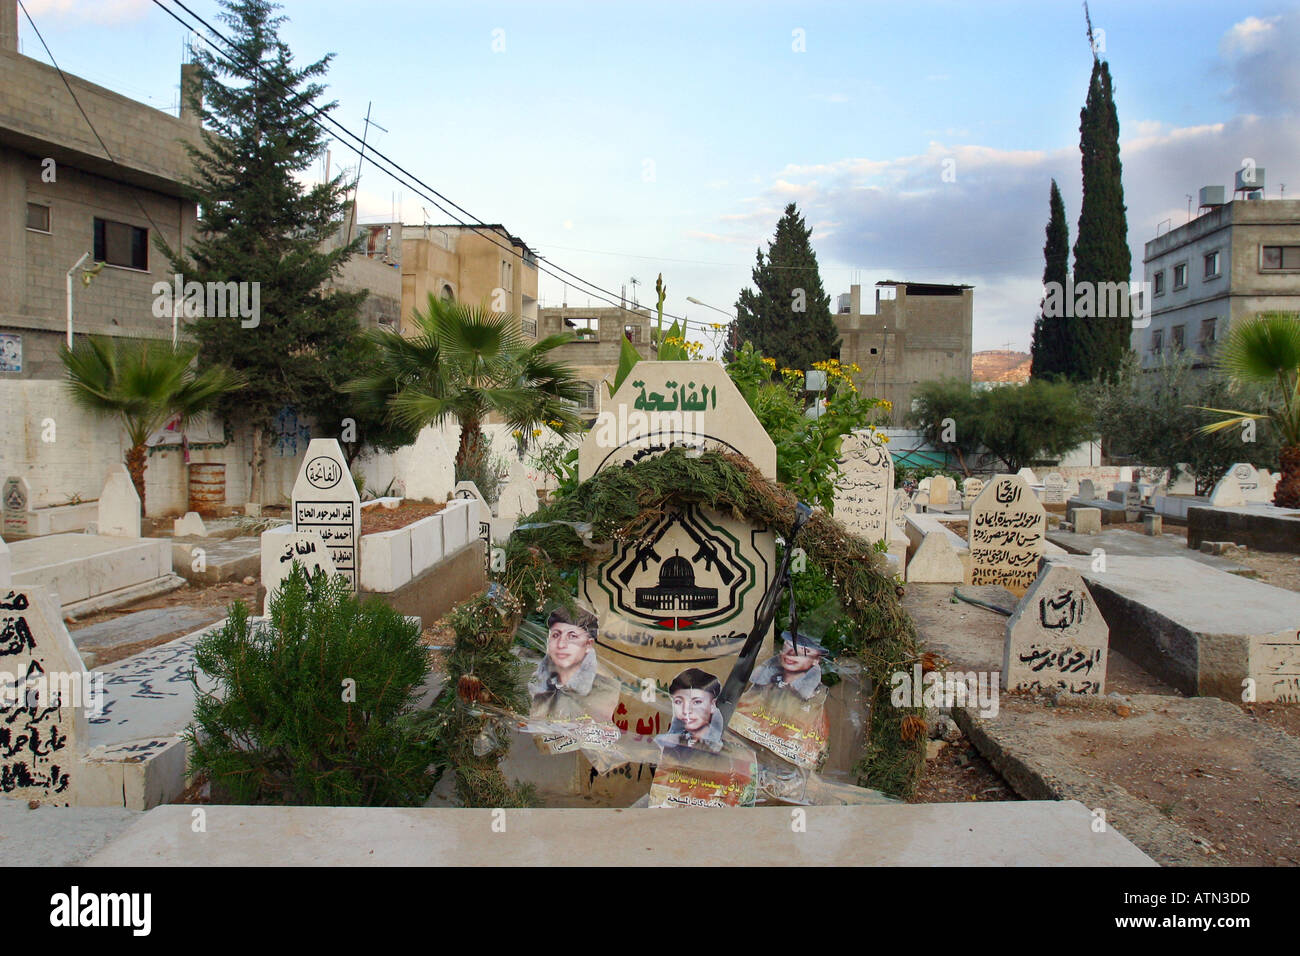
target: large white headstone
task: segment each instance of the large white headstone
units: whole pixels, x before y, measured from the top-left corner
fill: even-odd
[[[288,576],[294,563],[299,563],[310,578],[320,569],[332,577],[336,572],[330,550],[316,530],[296,531],[286,525],[263,532],[261,539],[261,582],[266,590],[262,613],[268,613],[272,596]]]
[[[1230,469],[1227,474],[1216,483],[1209,497],[1209,504],[1216,507],[1237,507],[1246,505],[1246,500],[1238,480]]]
[[[849,532],[873,543],[887,537],[891,512],[889,499],[893,489],[894,473],[893,460],[886,447],[869,435],[851,433],[842,437],[839,463],[842,475],[836,486],[835,501],[835,517]]]
[[[599,656],[612,668],[657,681],[663,691],[684,668],[696,667],[725,680],[751,628],[759,601],[771,582],[775,567],[775,531],[694,505],[667,510],[640,541],[615,541],[609,558],[588,565],[580,593],[600,618]],[[721,450],[745,456],[768,479],[775,479],[776,448],[720,362],[641,362],[604,407],[579,450],[579,477],[585,481],[606,468],[618,467],[683,446],[688,452]],[[629,727],[664,732],[659,711],[630,692],[622,697],[619,720],[625,712]]]
[[[929,492],[929,504],[934,505],[947,505],[956,491],[956,484],[954,480],[943,475],[932,476]]]
[[[81,658],[63,623],[58,605],[45,589],[29,585],[0,591],[0,680],[6,684],[0,703],[0,796],[61,804],[73,803],[80,751],[86,749],[88,740],[87,706],[92,688]]]
[[[1266,488],[1260,472],[1252,465],[1248,463],[1235,463],[1229,468],[1229,473],[1235,477],[1241,489],[1242,496],[1247,503],[1264,503],[1270,501],[1272,497],[1272,489]]]
[[[32,533],[31,516],[32,512],[30,486],[23,476],[10,476],[5,480],[1,499],[3,504],[3,533],[23,535]]]
[[[999,585],[1018,595],[1024,594],[1037,576],[1038,563],[1045,551],[1046,512],[1027,483],[1019,475],[1000,475],[990,480],[972,506],[969,519],[970,585]]]
[[[137,538],[141,538],[141,501],[125,465],[118,463],[109,468],[98,503],[97,531],[99,535]]]
[[[1077,694],[1104,694],[1109,634],[1108,627],[1078,571],[1065,565],[1049,564],[1025,594],[1006,625],[1002,682],[1003,689],[1045,692],[1063,690]]]
[[[358,587],[361,510],[359,496],[337,439],[311,439],[292,491],[293,523],[295,531],[313,531],[319,535],[328,551],[336,572],[345,575],[354,590]]]

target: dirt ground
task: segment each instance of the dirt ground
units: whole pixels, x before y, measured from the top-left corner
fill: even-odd
[[[957,742],[945,745],[936,757],[927,761],[917,790],[908,803],[927,803],[1017,800],[1021,799],[968,741],[961,737]]]
[[[440,512],[445,508],[445,504],[404,502],[398,508],[392,509],[376,506],[363,511],[361,519],[361,534],[367,534],[393,530],[403,527],[430,515]]]

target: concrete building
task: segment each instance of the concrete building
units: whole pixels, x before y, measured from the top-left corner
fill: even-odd
[[[911,407],[914,388],[921,383],[942,378],[972,381],[973,287],[966,285],[946,285],[885,280],[876,284],[875,314],[861,313],[861,286],[853,285],[850,292],[839,296],[834,320],[841,339],[840,363],[858,365],[862,371],[853,376],[856,385],[866,395],[888,399],[893,405],[892,424],[902,425]]]
[[[1160,364],[1162,355],[1188,353],[1196,367],[1208,366],[1232,324],[1263,311],[1300,311],[1300,200],[1240,198],[1223,203],[1223,187],[1202,188],[1199,216],[1144,244],[1144,278],[1151,296],[1149,325],[1132,331],[1131,346],[1139,355],[1144,369]]]
[[[171,319],[154,317],[152,284],[173,281],[170,265],[153,244],[159,234],[174,248],[190,239],[196,219],[195,205],[183,199],[181,181],[191,167],[182,142],[198,140],[199,119],[183,110],[180,119],[70,75],[72,98],[55,68],[17,53],[17,8],[15,0],[0,0],[0,330],[4,379],[59,379],[65,374],[56,349],[66,341],[67,273],[84,253],[107,264],[87,287],[74,274],[73,307],[75,333],[171,337]],[[94,125],[94,131],[78,109],[78,101]]]
[[[611,306],[600,308],[554,307],[540,309],[540,336],[544,337],[566,331],[574,332],[577,340],[561,347],[553,353],[556,359],[573,367],[584,383],[589,398],[579,405],[583,417],[592,418],[599,411],[601,399],[605,397],[601,383],[606,380],[612,382],[617,370],[622,341],[626,339],[634,345],[643,359],[654,359],[651,331],[654,320],[649,310],[644,308]]]
[[[400,256],[402,330],[410,329],[412,311],[423,307],[430,294],[520,316],[523,335],[534,341],[538,334],[538,276],[536,256],[526,244],[499,224],[473,227],[458,224],[422,225],[373,224],[361,227],[368,232],[367,247],[381,250],[380,257]],[[400,250],[393,245],[393,227],[400,228]]]

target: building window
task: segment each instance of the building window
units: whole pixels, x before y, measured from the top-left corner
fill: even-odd
[[[446,302],[454,302],[455,300],[453,290],[449,284],[445,284],[442,288],[441,295],[442,300]]]
[[[1187,287],[1187,263],[1181,263],[1173,267],[1173,287],[1175,290]]]
[[[1213,318],[1201,321],[1200,332],[1200,351],[1205,354],[1212,352],[1216,339],[1216,328],[1217,320]]]
[[[1155,273],[1153,277],[1153,296],[1159,296],[1165,293],[1165,272],[1162,270]]]
[[[524,318],[521,321],[521,329],[524,334],[532,338],[537,338],[537,321]]]
[[[148,270],[148,230],[123,223],[95,218],[93,222],[94,228],[94,243],[93,256],[96,261],[112,265],[141,270]]]
[[[586,411],[596,409],[596,390],[594,386],[589,383],[578,383],[578,388],[581,394],[579,401],[579,409]]]
[[[1214,251],[1204,256],[1204,269],[1203,278],[1207,279],[1219,277],[1219,251]]]
[[[30,202],[26,203],[26,229],[48,233],[50,232],[50,207],[39,203]]]
[[[513,291],[512,276],[513,268],[513,264],[506,260],[502,260],[501,265],[501,287],[507,291]]]
[[[630,324],[625,326],[624,331],[625,338],[632,344],[639,344],[641,340],[640,335],[641,330],[639,325]]]
[[[1183,351],[1185,346],[1185,326],[1179,325],[1171,328],[1171,345],[1174,351],[1179,352]]]
[[[1163,330],[1157,329],[1152,331],[1151,344],[1151,352],[1158,353],[1162,351],[1163,347]]]
[[[1260,271],[1273,270],[1283,270],[1300,269],[1300,246],[1262,246]]]

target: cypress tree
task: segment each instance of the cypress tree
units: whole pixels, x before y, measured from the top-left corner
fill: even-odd
[[[226,397],[218,410],[228,419],[251,427],[253,436],[251,501],[260,503],[274,417],[286,406],[328,419],[338,408],[334,388],[352,375],[347,356],[355,354],[358,308],[366,292],[327,291],[324,286],[354,251],[356,244],[325,248],[338,230],[346,204],[342,176],[307,188],[294,174],[308,170],[327,147],[320,125],[310,118],[325,88],[315,80],[325,73],[332,55],[295,69],[289,49],[276,35],[283,18],[272,14],[278,8],[265,0],[222,0],[232,48],[224,54],[195,49],[196,80],[186,93],[203,122],[201,149],[187,144],[196,172],[188,184],[191,198],[198,202],[202,214],[188,248],[173,250],[160,242],[174,269],[188,281],[258,283],[260,308],[255,325],[231,317],[199,316],[185,326],[199,345],[199,364],[223,363],[244,374],[248,386]],[[336,107],[331,103],[318,107],[323,115]]]
[[[1034,324],[1032,351],[1032,378],[1053,378],[1068,375],[1068,366],[1067,319],[1059,314],[1047,315],[1046,300],[1040,304],[1040,314]],[[1049,203],[1049,220],[1045,232],[1043,285],[1049,289],[1054,282],[1061,291],[1062,301],[1068,273],[1069,243],[1064,204],[1056,181],[1052,178]]]
[[[810,242],[811,232],[793,203],[789,203],[779,221],[765,261],[763,250],[757,250],[752,277],[756,291],[747,288],[741,291],[737,303],[736,346],[750,340],[756,349],[777,361],[778,367],[806,370],[816,362],[838,357],[840,341],[830,310],[830,296],[824,293],[816,258]]]
[[[1123,283],[1126,291],[1132,264],[1128,242],[1119,145],[1119,126],[1108,65],[1095,56],[1086,104],[1081,111],[1082,201],[1074,255],[1073,283],[1080,294],[1090,283],[1096,305],[1093,318],[1076,318],[1069,324],[1069,376],[1081,381],[1114,376],[1130,346],[1131,320],[1127,315],[1102,315],[1104,308],[1096,292],[1102,283]]]

